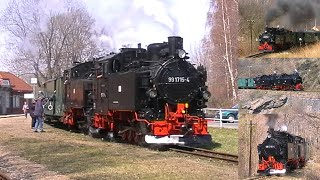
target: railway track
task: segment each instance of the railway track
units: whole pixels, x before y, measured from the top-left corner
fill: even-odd
[[[5,118],[9,118],[20,117],[24,116],[24,114],[15,114],[11,115],[0,115],[0,119]]]
[[[246,57],[247,58],[256,58],[264,56],[264,55],[268,53],[264,52],[261,52],[259,53],[253,54]]]
[[[180,153],[189,154],[197,156],[205,157],[210,158],[222,160],[235,163],[238,163],[238,155],[231,154],[218,152],[213,151],[205,149],[200,148],[196,148],[188,146],[184,146],[178,145],[180,146],[175,146],[168,148],[172,151],[178,152]]]
[[[252,180],[265,179],[269,179],[269,177],[267,176],[255,176],[247,178],[244,180]]]

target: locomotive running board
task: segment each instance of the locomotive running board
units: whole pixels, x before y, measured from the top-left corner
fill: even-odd
[[[180,144],[182,145],[186,143],[181,141],[180,140],[181,137],[182,139],[183,135],[176,135],[164,136],[160,137],[156,136],[146,135],[145,138],[146,143],[151,144]]]

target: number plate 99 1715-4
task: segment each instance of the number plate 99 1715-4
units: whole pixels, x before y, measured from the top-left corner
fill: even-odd
[[[168,82],[171,83],[189,83],[190,82],[189,77],[168,77]]]

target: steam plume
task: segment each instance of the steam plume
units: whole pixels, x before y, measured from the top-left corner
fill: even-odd
[[[320,0],[277,0],[274,7],[269,9],[266,15],[266,22],[268,26],[274,21],[278,19],[284,24],[281,25],[287,25],[296,27],[302,24],[304,25],[307,22],[314,21],[319,16]]]
[[[264,116],[268,117],[267,118],[267,120],[266,125],[270,128],[275,129],[275,127],[277,123],[278,115],[276,114],[265,114]]]

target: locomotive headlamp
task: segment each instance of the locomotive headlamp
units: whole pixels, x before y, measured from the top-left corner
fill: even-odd
[[[203,91],[203,97],[206,101],[207,100],[211,97],[211,93],[207,91]]]
[[[153,98],[157,97],[157,91],[153,89],[151,89],[147,91],[147,95],[151,98]]]
[[[186,51],[182,49],[180,49],[179,48],[178,53],[179,58],[185,58],[186,56]]]
[[[271,134],[269,134],[268,133],[267,138],[271,138]]]
[[[185,108],[189,108],[189,104],[187,103],[185,103]]]

